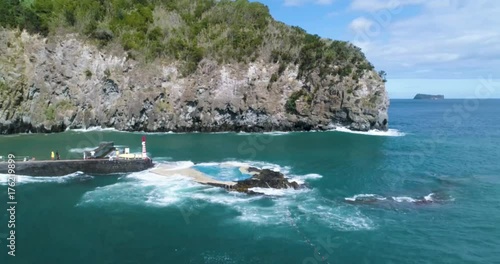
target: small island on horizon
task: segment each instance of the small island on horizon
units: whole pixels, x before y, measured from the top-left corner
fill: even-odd
[[[444,99],[444,95],[436,95],[422,94],[418,94],[412,99],[416,99],[433,100],[442,100]]]

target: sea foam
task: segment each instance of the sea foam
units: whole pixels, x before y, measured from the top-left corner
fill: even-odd
[[[116,183],[106,186],[99,187],[84,194],[77,206],[109,206],[113,208],[115,204],[132,204],[155,207],[171,207],[178,208],[180,213],[188,211],[195,211],[207,205],[214,204],[226,207],[237,212],[237,216],[231,217],[227,221],[241,224],[264,225],[288,225],[292,222],[311,221],[322,223],[329,228],[340,230],[351,230],[370,229],[374,227],[372,221],[364,215],[360,214],[357,208],[343,205],[333,206],[323,200],[317,191],[306,188],[298,190],[288,189],[252,188],[252,190],[265,195],[251,195],[235,192],[229,192],[220,188],[198,184],[182,174],[169,177],[161,176],[148,171],[143,171],[129,174],[118,179]],[[183,168],[193,166],[221,166],[240,165],[272,168],[276,170],[286,171],[292,169],[271,163],[261,162],[231,161],[195,164],[191,161],[175,162],[176,168]],[[315,174],[297,175],[291,179],[301,179],[305,181],[321,179],[321,175]]]
[[[379,201],[391,201],[399,203],[420,203],[443,202],[447,202],[454,201],[454,198],[448,195],[440,195],[443,197],[436,197],[436,193],[431,193],[424,196],[417,197],[403,196],[395,196],[385,197],[375,194],[358,194],[351,197],[345,197],[344,200],[348,202],[354,202],[369,203]]]
[[[364,131],[354,131],[349,129],[345,127],[337,127],[337,128],[330,130],[332,131],[356,134],[370,136],[376,136],[397,137],[401,137],[406,135],[407,134],[399,131],[400,130],[394,129],[390,129],[387,131],[374,130]]]
[[[75,148],[69,149],[69,152],[76,153],[82,153],[86,151],[91,151],[97,148],[98,147],[87,147],[83,148]]]
[[[90,127],[86,128],[74,129],[67,128],[66,131],[79,132],[100,132],[104,131],[119,132],[117,129],[113,128],[105,128],[99,127],[95,126],[97,127]]]
[[[95,178],[85,174],[81,172],[76,172],[74,173],[63,176],[53,177],[54,176],[48,177],[37,177],[21,175],[15,175],[16,179],[16,185],[22,184],[39,183],[65,183],[74,180],[87,180]],[[9,180],[10,175],[6,174],[0,174],[0,185],[7,185]]]

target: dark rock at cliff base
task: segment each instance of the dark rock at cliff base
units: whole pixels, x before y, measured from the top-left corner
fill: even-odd
[[[238,181],[237,184],[232,187],[233,190],[240,192],[244,192],[250,194],[262,194],[257,192],[248,190],[255,187],[265,188],[284,189],[292,188],[296,190],[300,188],[300,185],[294,181],[290,182],[282,173],[266,169],[261,170],[256,168],[250,168],[247,170],[251,173],[255,173],[251,178],[244,180]]]
[[[413,98],[415,99],[432,100],[442,100],[444,99],[444,95],[436,95],[422,94],[418,94]]]

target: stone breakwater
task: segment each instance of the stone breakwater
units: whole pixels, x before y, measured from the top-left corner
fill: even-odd
[[[125,173],[141,171],[154,167],[151,159],[116,160],[100,159],[88,159],[86,160],[61,160],[39,161],[32,161],[16,162],[16,174],[31,176],[63,176],[74,173],[79,172],[90,174],[106,175],[116,173]],[[8,162],[0,162],[0,173],[4,174],[8,173]]]
[[[69,128],[85,128],[94,126],[109,127],[124,131],[177,132],[199,131],[203,132],[238,131],[256,132],[277,130],[284,131],[326,129],[332,124],[338,124],[354,130],[366,131],[372,129],[387,130],[389,101],[384,83],[374,70],[364,70],[357,76],[320,75],[319,69],[310,73],[307,78],[298,77],[299,67],[290,62],[278,76],[280,65],[260,59],[248,64],[236,63],[223,65],[208,59],[201,60],[195,73],[184,77],[179,71],[180,62],[160,60],[146,64],[127,57],[123,51],[99,49],[76,35],[55,36],[49,39],[23,32],[0,29],[0,134],[31,132],[59,132]]]

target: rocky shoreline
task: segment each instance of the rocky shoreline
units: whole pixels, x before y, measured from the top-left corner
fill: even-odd
[[[103,130],[110,129],[122,132],[134,132],[157,133],[212,133],[235,132],[258,133],[279,131],[280,132],[318,131],[329,131],[339,126],[342,127],[346,127],[340,124],[334,125],[330,124],[324,125],[301,123],[290,125],[273,125],[267,126],[263,125],[255,126],[231,126],[209,127],[179,127],[171,129],[149,130],[148,129],[142,130],[127,129],[123,130],[117,129],[114,127],[82,127],[78,126],[68,127],[63,123],[54,125],[47,127],[43,125],[34,126],[32,123],[25,123],[19,120],[15,120],[13,121],[6,121],[0,124],[0,134],[40,133],[60,133],[73,130]],[[354,131],[359,131],[356,129],[348,128]]]

